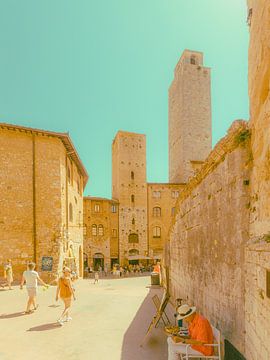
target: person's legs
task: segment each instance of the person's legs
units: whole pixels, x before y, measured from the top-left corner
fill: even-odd
[[[186,346],[185,344],[177,343],[174,342],[171,337],[168,337],[167,341],[168,343],[168,360],[177,360],[181,359],[181,354],[185,354],[186,352]],[[189,347],[188,354],[196,355],[200,355],[201,353]]]
[[[66,299],[62,299],[64,303],[65,307],[63,312],[58,321],[61,323],[63,320],[64,322],[64,317],[69,318],[69,311],[71,304],[71,298],[64,298]]]
[[[33,297],[33,303],[34,309],[35,311],[38,307],[38,305],[36,301],[36,296]]]
[[[34,304],[34,297],[31,295],[30,294],[28,300],[27,304],[26,313],[30,313],[31,311],[31,305]]]

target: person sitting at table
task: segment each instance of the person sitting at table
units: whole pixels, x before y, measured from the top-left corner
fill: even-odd
[[[185,337],[176,336],[168,337],[168,360],[179,360],[179,354],[186,354],[186,345],[191,343],[191,348],[189,348],[189,354],[196,355],[202,354],[208,356],[213,356],[213,347],[208,346],[204,344],[213,344],[213,332],[210,324],[208,320],[196,312],[196,307],[191,307],[185,304],[178,308],[178,319],[183,320],[188,323],[189,336],[187,338]]]

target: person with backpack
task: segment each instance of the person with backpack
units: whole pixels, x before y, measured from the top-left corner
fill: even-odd
[[[63,270],[63,275],[59,278],[56,293],[56,301],[58,301],[59,297],[61,298],[64,303],[64,310],[57,322],[62,326],[64,322],[68,322],[69,321],[73,319],[69,316],[69,311],[71,306],[71,302],[72,296],[75,301],[75,297],[74,288],[72,287],[71,276],[71,270],[67,267],[66,266]]]

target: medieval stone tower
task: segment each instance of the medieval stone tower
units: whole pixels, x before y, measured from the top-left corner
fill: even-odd
[[[169,179],[170,183],[186,183],[187,181],[201,165],[211,151],[211,105],[210,82],[210,68],[203,67],[203,53],[189,50],[185,50],[176,66],[174,73],[174,79],[169,90]]]
[[[145,135],[121,131],[119,131],[114,140],[112,146],[112,197],[119,201],[119,259],[121,264],[130,257],[140,255],[145,256],[148,250],[147,227],[147,194],[146,171],[146,139]]]

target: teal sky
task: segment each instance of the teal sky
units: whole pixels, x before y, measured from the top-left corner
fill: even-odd
[[[212,95],[213,145],[223,136],[234,119],[248,119],[247,70],[248,30],[246,23],[246,0],[51,0],[0,0],[0,121],[61,132],[69,132],[90,177],[85,194],[111,197],[111,143],[118,129],[147,134],[147,177],[149,182],[168,182],[168,88],[172,80],[174,68],[182,52],[186,48],[204,52],[204,65],[212,68]]]

